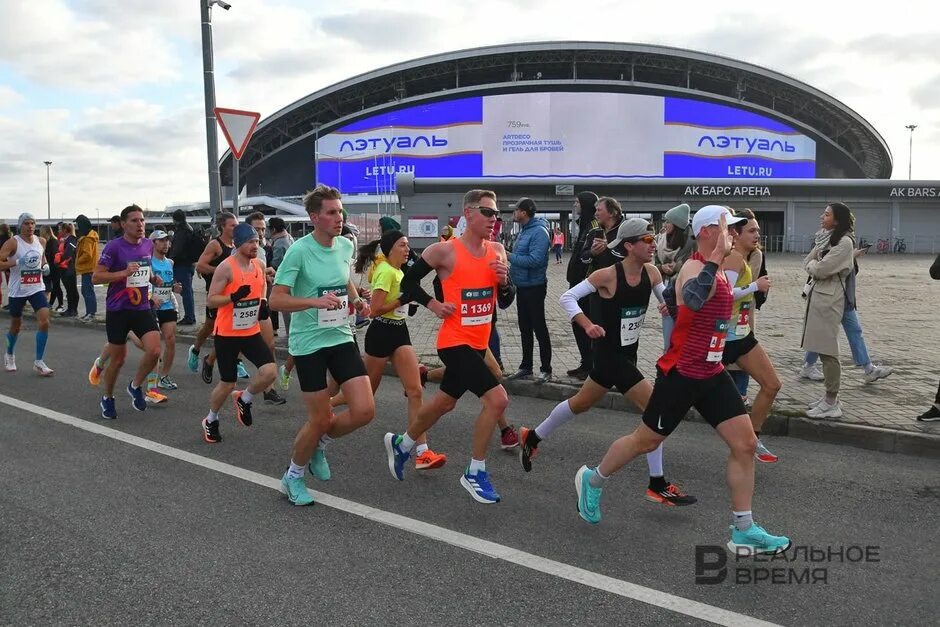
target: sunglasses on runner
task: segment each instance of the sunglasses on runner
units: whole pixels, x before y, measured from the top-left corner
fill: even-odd
[[[484,216],[490,218],[498,216],[499,211],[496,209],[492,209],[487,207],[479,206],[473,206],[472,208],[476,209]]]

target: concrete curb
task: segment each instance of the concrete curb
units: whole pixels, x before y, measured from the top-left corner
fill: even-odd
[[[940,460],[940,435],[881,428],[842,422],[813,420],[804,416],[790,416],[779,414],[771,414],[762,432],[771,435],[792,437],[810,441],[842,445],[890,453],[897,453]],[[580,384],[561,382],[552,382],[538,385],[530,381],[502,381],[509,394],[559,402],[573,396]],[[597,407],[619,411],[638,413],[637,409],[621,395],[611,392],[604,397]],[[197,326],[178,329],[177,334],[178,343],[187,343],[195,337]],[[55,324],[86,327],[93,323],[82,323],[76,318],[53,317]],[[276,347],[277,358],[284,360],[288,355],[286,347]],[[703,421],[696,411],[692,410],[688,419],[699,422]],[[387,375],[396,376],[390,365],[386,370]],[[103,321],[96,320],[94,325],[103,326]]]

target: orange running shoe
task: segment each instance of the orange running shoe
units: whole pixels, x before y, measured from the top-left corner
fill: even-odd
[[[99,386],[101,373],[103,372],[103,367],[99,365],[99,358],[96,357],[90,370],[89,369],[88,378],[89,384],[95,387]]]
[[[148,389],[145,395],[145,399],[148,404],[158,404],[166,402],[169,399],[164,395],[158,392],[154,389]]]
[[[426,470],[439,468],[445,465],[447,459],[445,454],[438,454],[429,449],[426,450],[415,459],[415,466],[417,470]]]
[[[685,506],[694,504],[698,501],[696,497],[682,493],[676,484],[668,483],[665,489],[658,491],[648,488],[645,497],[649,501],[662,504],[666,506]]]

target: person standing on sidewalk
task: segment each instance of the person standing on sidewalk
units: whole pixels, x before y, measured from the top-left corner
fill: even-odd
[[[67,306],[66,311],[62,313],[62,317],[76,317],[79,297],[76,278],[76,264],[77,240],[74,234],[74,226],[70,223],[62,223],[60,231],[60,240],[59,254],[56,260],[61,272],[61,281],[66,293]]]
[[[179,320],[178,325],[192,325],[196,324],[193,285],[192,285],[195,269],[195,265],[205,248],[204,244],[187,222],[185,213],[178,208],[172,215],[174,229],[171,247],[167,256],[173,263],[174,282],[178,283],[182,286],[183,317]]]
[[[92,279],[92,275],[97,264],[99,256],[98,244],[99,238],[97,231],[93,228],[89,219],[84,215],[79,215],[76,219],[78,238],[75,266],[75,273],[81,277],[81,294],[85,304],[85,314],[80,320],[84,322],[93,321],[97,310],[97,302]]]
[[[917,417],[917,420],[921,422],[933,422],[940,421],[940,384],[938,384],[938,389],[933,406],[925,412]],[[935,280],[940,280],[940,255],[938,255],[929,270],[930,277]]]
[[[595,205],[598,198],[594,192],[584,191],[578,194],[575,201],[575,210],[571,216],[577,217],[578,234],[572,247],[572,251],[566,271],[566,279],[571,289],[586,278],[588,273],[588,266],[580,257],[580,253],[589,232],[598,226],[595,216]],[[592,348],[592,341],[586,334],[583,328],[579,325],[572,323],[572,327],[580,356],[580,364],[574,369],[567,371],[567,375],[582,380],[586,379],[593,367]],[[589,299],[585,298],[577,304],[584,312],[588,312],[589,306]]]
[[[806,272],[814,281],[807,299],[807,305],[804,323],[802,346],[808,352],[817,353],[822,361],[825,383],[825,395],[810,405],[807,415],[812,418],[837,418],[842,416],[841,404],[838,399],[841,377],[841,366],[839,362],[838,331],[843,319],[848,292],[845,286],[849,276],[853,274],[854,226],[854,217],[846,205],[837,202],[828,204],[821,218],[821,227],[830,233],[829,237],[817,244],[804,260]]]
[[[510,275],[517,289],[517,308],[522,347],[522,361],[517,372],[509,376],[509,380],[532,377],[533,371],[533,332],[539,343],[540,357],[540,373],[535,379],[536,385],[551,380],[551,345],[545,317],[545,300],[547,293],[547,269],[551,244],[550,230],[546,220],[535,216],[537,208],[533,199],[523,198],[515,206],[514,219],[522,227],[512,251],[509,255]]]
[[[555,257],[555,261],[556,265],[560,265],[562,262],[562,255],[565,239],[564,235],[559,227],[555,227],[552,242],[552,247]]]
[[[684,203],[672,208],[664,214],[664,222],[663,227],[656,239],[656,254],[654,262],[663,277],[664,284],[668,290],[678,275],[684,262],[688,259],[693,251],[694,243],[690,233],[690,206]],[[675,322],[672,316],[665,316],[663,322],[664,350],[668,350],[671,335]]]

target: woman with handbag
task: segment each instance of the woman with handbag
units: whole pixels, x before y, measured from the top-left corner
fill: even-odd
[[[821,227],[829,233],[829,237],[818,242],[804,260],[805,270],[814,282],[808,294],[802,344],[804,350],[817,353],[822,361],[825,386],[825,396],[810,405],[807,416],[814,418],[837,418],[842,416],[841,403],[838,399],[841,379],[841,368],[839,360],[838,333],[841,327],[846,297],[845,281],[853,271],[853,252],[855,248],[854,229],[855,217],[844,203],[835,202],[828,205],[821,217]]]

